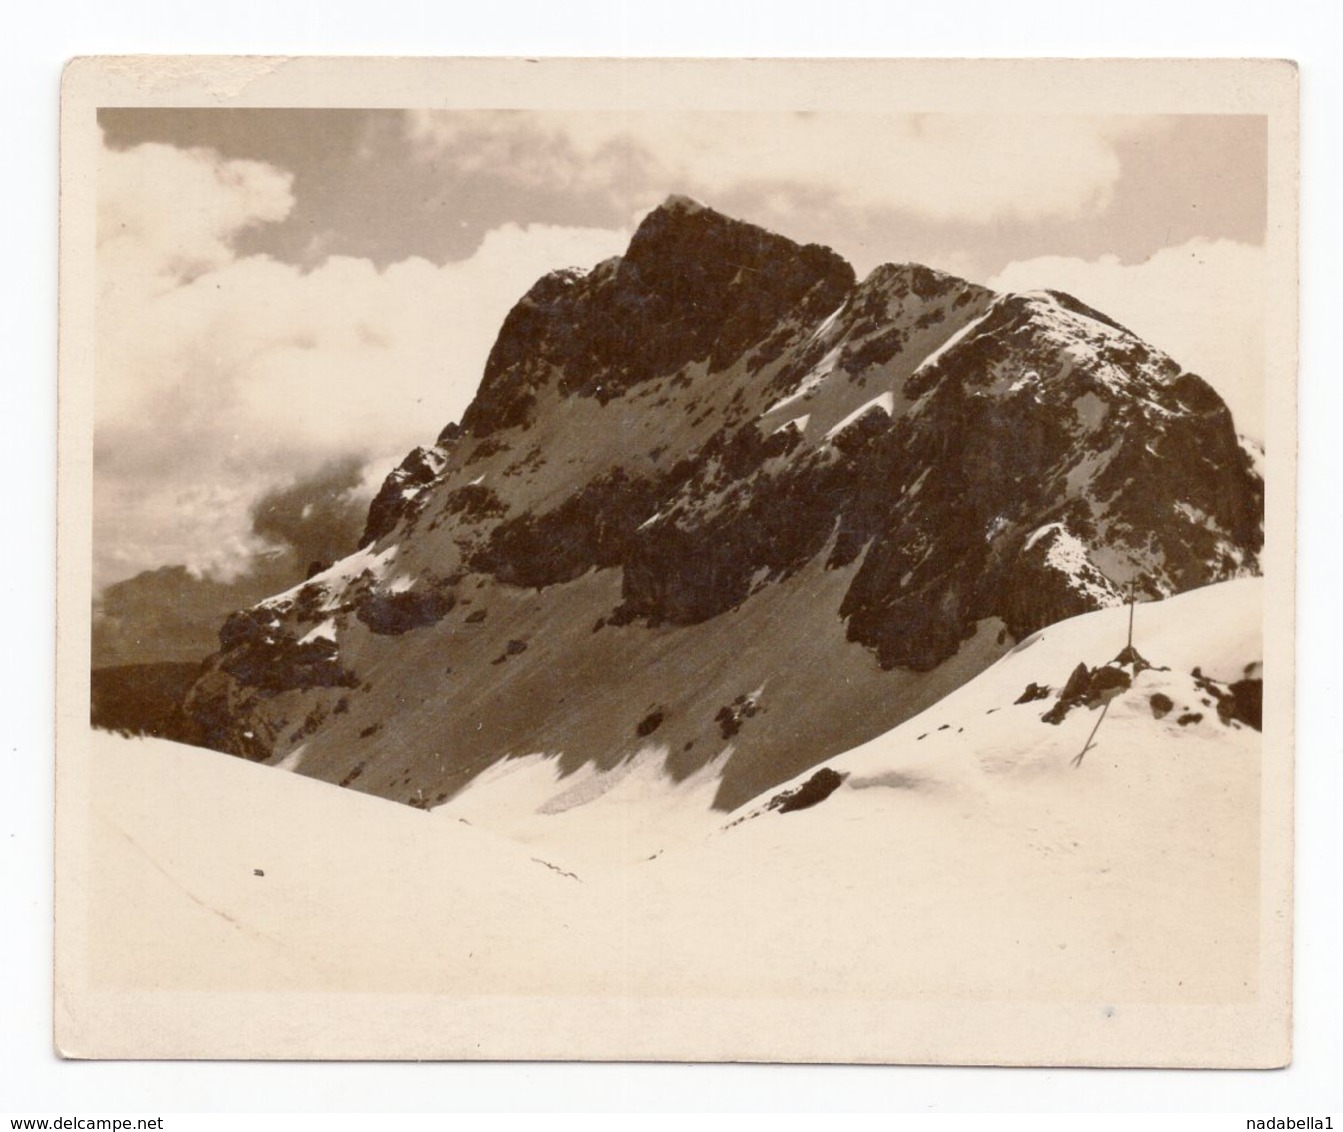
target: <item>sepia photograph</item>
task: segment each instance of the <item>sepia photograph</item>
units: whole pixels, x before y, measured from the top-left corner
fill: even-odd
[[[1296,72],[1288,63],[1231,61],[327,60],[88,58],[71,65],[63,91],[55,1028],[67,1058],[549,1059],[1267,1068],[1290,1062],[1296,409]]]

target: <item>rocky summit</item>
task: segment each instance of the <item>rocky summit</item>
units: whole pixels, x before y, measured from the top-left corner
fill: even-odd
[[[521,755],[548,755],[564,777],[588,764],[614,772],[641,753],[662,758],[669,788],[695,774],[717,778],[716,805],[729,809],[899,724],[966,682],[1028,634],[1059,619],[1126,600],[1154,599],[1258,570],[1264,497],[1256,449],[1238,437],[1229,410],[1208,383],[1103,314],[1058,291],[1005,295],[917,264],[882,265],[861,282],[841,259],[674,196],[643,220],[624,255],[587,270],[557,270],[538,281],[507,316],[465,417],[404,459],[373,502],[360,549],[297,587],[232,616],[186,705],[205,745],[423,808],[442,804],[480,774]],[[545,804],[582,805],[578,788]]]

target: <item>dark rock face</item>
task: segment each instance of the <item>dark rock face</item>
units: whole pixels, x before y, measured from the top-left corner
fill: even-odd
[[[1090,680],[1090,671],[1085,664],[1079,663],[1070,674],[1059,695],[1060,701],[1079,701],[1085,697]]]
[[[1211,696],[1221,722],[1228,725],[1233,720],[1262,731],[1262,676],[1248,674],[1242,679],[1223,686],[1195,671],[1196,686]]]
[[[360,728],[377,722],[359,787],[392,796],[438,797],[509,754],[546,749],[613,767],[656,732],[673,776],[685,777],[725,751],[723,805],[786,780],[923,708],[939,680],[966,679],[1015,641],[1057,620],[1123,601],[1131,588],[1144,601],[1258,569],[1264,487],[1224,405],[1207,383],[1099,312],[1057,291],[1005,296],[920,265],[883,265],[860,283],[842,259],[674,197],[642,222],[626,254],[587,271],[559,270],[538,281],[507,316],[464,420],[403,460],[373,501],[361,552],[228,622],[193,700],[214,745],[253,757],[280,757],[320,702],[348,694],[348,712],[323,716],[306,735],[305,771],[340,781]],[[425,756],[406,768],[396,734],[412,717]],[[797,663],[814,667],[815,697],[773,700],[781,683],[800,692]],[[1086,701],[1094,674],[1083,668],[1062,692],[1067,703]],[[837,707],[841,684],[873,695]],[[627,719],[611,705],[642,705]]]
[[[1088,685],[1086,700],[1090,707],[1105,702],[1115,695],[1128,689],[1132,682],[1130,675],[1121,668],[1106,665],[1098,668],[1093,674]]]
[[[432,448],[416,447],[386,479],[371,503],[364,532],[359,544],[363,547],[386,535],[402,520],[410,514],[423,488],[432,483],[445,466],[445,448],[456,439],[450,435],[447,441],[440,437],[439,446]]]
[[[1093,709],[1103,705],[1132,686],[1133,677],[1121,667],[1114,665],[1104,665],[1089,670],[1085,664],[1080,664],[1073,671],[1060,693],[1057,702],[1041,718],[1045,722],[1057,725],[1063,721],[1074,707],[1082,706]],[[1157,701],[1153,699],[1154,713],[1157,708]]]
[[[1229,690],[1233,698],[1228,718],[1237,719],[1258,731],[1262,731],[1263,679],[1246,679],[1230,684]],[[1222,703],[1219,703],[1219,716],[1222,711]]]
[[[463,419],[463,429],[475,438],[528,424],[539,388],[557,374],[560,393],[611,400],[638,383],[675,373],[694,361],[707,361],[709,370],[721,370],[761,340],[785,318],[823,318],[847,293],[854,283],[852,268],[830,250],[816,245],[801,247],[762,229],[730,219],[686,201],[674,199],[642,222],[624,258],[603,264],[588,275],[564,270],[541,278],[509,315],[487,362],[479,393]]]
[[[449,589],[443,588],[424,592],[383,593],[371,592],[356,610],[356,617],[375,633],[386,635],[399,635],[414,629],[438,623],[456,604],[455,594]]]
[[[1157,668],[1128,645],[1114,662],[1093,668],[1080,664],[1074,669],[1055,702],[1041,718],[1044,723],[1061,724],[1074,708],[1098,709],[1134,687],[1135,678],[1146,671],[1169,672],[1168,668]],[[1245,680],[1224,684],[1205,676],[1195,667],[1191,676],[1204,704],[1215,708],[1221,724],[1228,726],[1248,726],[1261,730],[1262,694],[1262,677],[1258,674],[1260,666],[1254,665],[1255,675],[1247,674]],[[1154,718],[1161,721],[1175,711],[1177,702],[1164,692],[1158,691],[1147,696],[1147,704]],[[1185,707],[1175,721],[1181,728],[1201,723],[1205,715]],[[1026,691],[1047,690],[1032,682]],[[1035,697],[1024,694],[1016,703],[1028,702]]]
[[[273,640],[235,639],[235,646],[220,665],[221,669],[244,685],[268,692],[323,687],[351,687],[358,681],[342,664],[334,641],[323,639],[307,642],[295,642],[286,636]]]
[[[636,735],[641,738],[647,737],[657,731],[665,717],[664,709],[656,708],[641,720],[636,728]]]
[[[766,807],[782,814],[808,809],[826,800],[843,782],[846,776],[828,767],[823,767],[798,787],[792,790],[782,792],[772,798]]]
[[[163,662],[152,664],[115,666],[93,669],[91,676],[91,723],[92,727],[134,735],[143,735],[189,743],[196,740],[195,729],[183,711],[183,704],[189,690],[200,676],[200,662]]]
[[[626,554],[636,529],[653,509],[664,481],[633,479],[618,467],[594,479],[550,512],[517,516],[496,525],[489,539],[470,557],[470,566],[507,584],[537,588],[571,581],[591,568],[619,565]]]

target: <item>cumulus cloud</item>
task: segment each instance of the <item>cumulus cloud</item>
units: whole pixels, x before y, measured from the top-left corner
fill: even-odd
[[[1263,440],[1265,392],[1264,381],[1264,249],[1246,243],[1201,238],[1161,250],[1142,263],[1124,264],[1112,255],[1093,260],[1063,257],[1043,257],[1011,263],[987,284],[997,290],[1016,291],[1049,288],[1065,291],[1114,318],[1213,384],[1230,407],[1239,432]]]
[[[495,335],[511,305],[545,272],[568,264],[588,266],[623,249],[629,233],[596,229],[508,225],[491,230],[471,258],[442,266],[414,257],[379,270],[367,259],[333,257],[308,270],[261,255],[239,255],[236,240],[250,228],[284,219],[295,203],[289,174],[268,164],[221,159],[214,151],[148,144],[121,151],[104,149],[99,175],[99,290],[95,460],[95,585],[169,562],[225,579],[237,576],[268,543],[252,524],[253,506],[267,492],[313,475],[334,459],[359,457],[366,492],[411,447],[433,437],[447,421],[458,418],[473,394]]]
[[[242,160],[222,160],[212,151],[201,149],[182,150],[171,146],[148,143],[129,151],[103,150],[99,171],[97,244],[104,300],[169,290],[184,280],[227,263],[233,258],[232,243],[240,233],[255,225],[283,220],[293,208],[292,176],[266,163]]]
[[[649,206],[671,186],[709,200],[741,189],[767,194],[780,213],[821,193],[840,207],[907,211],[929,220],[986,223],[1003,220],[1065,219],[1097,214],[1108,205],[1122,169],[1117,146],[1135,131],[1165,129],[1159,119],[1070,116],[718,112],[636,113],[496,111],[418,111],[407,115],[407,133],[424,158],[507,178],[522,188],[547,184],[566,191],[608,190],[636,208]]]

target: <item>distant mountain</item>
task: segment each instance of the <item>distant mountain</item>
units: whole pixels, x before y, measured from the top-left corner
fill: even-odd
[[[92,668],[168,662],[198,662],[217,649],[219,627],[230,613],[249,606],[314,574],[355,549],[368,509],[368,497],[363,488],[363,458],[353,455],[326,463],[288,483],[273,486],[251,504],[251,534],[260,547],[235,565],[227,581],[179,564],[144,571],[97,591],[92,604]]]
[[[92,618],[92,662],[94,668],[170,662],[197,664],[217,649],[219,627],[230,613],[263,599],[269,592],[298,580],[302,575],[293,571],[268,570],[259,576],[246,575],[228,582],[197,576],[181,564],[146,571],[108,586],[95,599]]]
[[[1206,382],[1108,318],[1063,293],[1002,294],[918,265],[883,265],[859,283],[845,261],[674,196],[644,220],[623,257],[541,278],[507,316],[464,420],[406,458],[372,503],[361,550],[304,583],[229,618],[187,705],[208,746],[426,808],[442,804],[501,759],[540,754],[565,773],[618,767],[640,752],[660,759],[673,780],[712,775],[717,806],[728,809],[892,728],[946,696],[1041,626],[1135,596],[1146,601],[1258,571],[1264,484],[1221,399]]]

